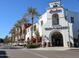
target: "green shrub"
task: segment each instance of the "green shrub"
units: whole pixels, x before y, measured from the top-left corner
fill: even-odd
[[[33,44],[29,44],[25,46],[28,48],[37,48],[41,46]]]

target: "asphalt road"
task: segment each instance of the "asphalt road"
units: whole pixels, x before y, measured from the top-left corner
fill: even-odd
[[[73,50],[61,51],[57,51],[51,50],[52,51],[47,50],[49,51],[45,50],[35,50],[21,49],[0,49],[0,58],[79,58],[79,50]]]

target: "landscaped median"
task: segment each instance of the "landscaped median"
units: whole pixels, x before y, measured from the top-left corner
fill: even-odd
[[[41,45],[33,44],[27,44],[26,47],[30,49],[31,48],[39,48],[40,46]]]

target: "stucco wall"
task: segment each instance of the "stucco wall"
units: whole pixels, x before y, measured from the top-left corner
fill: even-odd
[[[63,27],[65,27],[65,26],[70,28],[64,29],[60,30],[62,29],[56,29],[52,30],[54,29],[47,31],[44,29],[47,28],[52,27],[53,29],[52,22],[52,15],[55,13],[50,14],[49,12],[50,10],[51,9],[47,10],[47,12],[42,15],[39,21],[39,29],[40,35],[45,36],[46,35],[50,40],[49,36],[52,31],[56,30],[60,32],[60,34],[61,32],[63,36],[64,46],[67,47],[68,46],[67,42],[70,41],[71,41],[72,44],[74,44],[73,39],[75,37],[77,36],[77,29],[75,29],[75,28],[79,27],[75,25],[79,25],[78,24],[77,20],[73,25],[71,22],[70,17],[74,16],[75,17],[75,21],[78,17],[76,14],[76,13],[68,11],[66,11],[67,15],[66,14],[65,16],[65,9],[62,8],[62,12],[60,12],[58,13],[59,17],[59,25]],[[43,21],[43,25],[41,27],[41,23],[40,25],[41,21],[40,23],[41,19]],[[74,33],[74,37],[73,38],[73,33]],[[67,17],[67,18],[66,20],[66,15]]]

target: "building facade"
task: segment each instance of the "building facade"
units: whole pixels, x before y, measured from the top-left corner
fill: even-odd
[[[79,32],[78,34],[79,25],[78,27],[79,19],[79,14],[77,13],[64,8],[63,6],[62,8],[60,1],[55,1],[50,3],[49,4],[50,8],[40,17],[39,22],[39,26],[38,24],[39,28],[39,31],[40,35],[42,38],[42,44],[46,43],[47,45],[46,44],[47,48],[49,46],[55,47],[55,46],[70,47],[72,46],[73,47],[75,42],[73,41],[78,38]]]
[[[35,35],[36,30],[38,30],[38,23],[35,24],[33,26],[32,25],[26,28],[26,31],[27,33],[26,33],[26,38],[25,38],[25,41],[27,42],[29,38],[30,41],[32,41],[32,38],[36,38],[36,35]],[[32,28],[33,27],[33,28]],[[32,31],[33,31],[33,32]],[[33,34],[32,34],[33,33]]]

